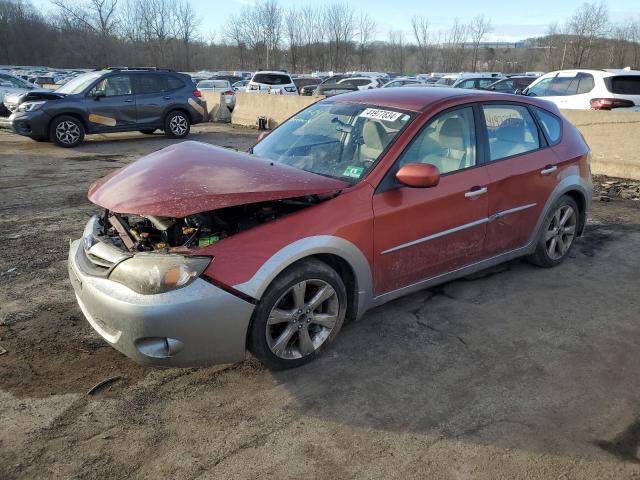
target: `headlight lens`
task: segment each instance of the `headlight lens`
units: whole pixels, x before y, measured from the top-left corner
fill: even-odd
[[[199,276],[211,261],[211,257],[196,257],[177,255],[146,254],[142,253],[117,265],[110,275],[110,279],[120,283],[141,294],[157,294],[181,288],[189,284]]]
[[[19,105],[17,109],[18,111],[25,112],[29,112],[37,110],[41,108],[46,102],[47,101],[37,101],[35,102],[25,102]]]

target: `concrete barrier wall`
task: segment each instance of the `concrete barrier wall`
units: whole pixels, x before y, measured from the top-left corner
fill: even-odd
[[[275,128],[292,115],[312,104],[320,100],[325,97],[288,95],[279,95],[238,92],[236,95],[236,104],[231,116],[231,123],[246,126],[257,127],[257,117],[262,116],[267,118],[269,130]]]
[[[563,115],[578,128],[585,138],[592,150],[593,156],[591,167],[593,173],[617,177],[640,180],[640,112],[625,112],[582,110],[562,110]]]
[[[209,121],[216,122],[226,123],[230,122],[231,118],[230,112],[226,105],[226,103],[220,92],[202,92],[202,99],[206,101],[206,106],[209,117]]]

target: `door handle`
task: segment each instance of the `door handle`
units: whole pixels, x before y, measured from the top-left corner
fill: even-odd
[[[163,99],[167,100],[171,100],[172,97],[168,96],[164,96]]]
[[[465,193],[465,197],[469,198],[473,198],[484,194],[488,191],[487,187],[481,187],[478,186],[474,187]]]
[[[127,99],[126,98],[125,103],[131,103],[135,100],[131,99]]]
[[[540,171],[540,174],[544,176],[549,175],[557,170],[557,166],[548,165],[544,167],[544,169]]]

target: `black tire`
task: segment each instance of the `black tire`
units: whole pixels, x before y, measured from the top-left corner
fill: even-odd
[[[191,124],[189,115],[182,111],[177,110],[169,113],[165,120],[165,128],[164,128],[166,136],[170,138],[185,138],[189,133]]]
[[[57,117],[51,122],[49,130],[49,136],[50,140],[60,147],[67,148],[72,148],[78,146],[84,140],[85,130],[81,121],[76,117],[65,115]]]
[[[535,253],[527,258],[532,263],[540,267],[549,268],[553,267],[563,262],[569,254],[574,244],[578,233],[580,218],[580,213],[579,208],[574,199],[569,196],[563,195],[549,211],[544,220],[537,240]],[[557,224],[558,212],[566,212],[566,209],[571,209],[573,213],[572,218],[568,218],[564,225]],[[566,232],[573,227],[573,234],[569,236]],[[562,248],[558,247],[558,244],[563,244]],[[561,220],[564,215],[560,213]]]
[[[157,130],[155,129],[142,129],[144,130],[140,130],[140,133],[148,135],[152,135]]]
[[[278,370],[298,367],[315,359],[335,338],[343,325],[347,306],[347,297],[344,283],[336,271],[323,262],[313,259],[307,259],[293,265],[281,273],[268,288],[254,311],[248,333],[248,349],[257,359],[269,369]],[[295,310],[295,305],[291,304],[292,319],[273,325],[267,324],[273,308],[285,302],[292,289],[305,280],[307,286],[305,304],[324,287],[314,287],[313,282],[331,285],[335,295],[319,304],[318,313],[314,308],[309,320],[302,310]],[[302,351],[301,339],[297,329],[305,328],[312,342],[319,342],[312,352],[296,358],[285,358],[275,354],[268,342],[276,328],[280,328],[280,335],[275,331],[277,337],[282,338],[285,329],[289,328],[294,332],[284,344],[284,349],[294,356],[296,347],[300,356]],[[336,318],[333,326],[329,329],[314,323],[314,314],[319,315],[327,311],[327,304],[334,306],[328,315]],[[285,357],[287,352],[282,352]]]

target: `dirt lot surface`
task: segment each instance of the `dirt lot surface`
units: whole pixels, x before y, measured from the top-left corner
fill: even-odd
[[[0,131],[0,348],[0,417],[0,479],[90,478],[255,479],[259,478],[600,479],[640,478],[640,374],[640,294],[640,202],[616,198],[608,188],[606,199],[594,203],[586,236],[580,239],[567,263],[547,271],[518,260],[479,275],[405,297],[369,312],[361,321],[346,326],[327,355],[310,365],[283,373],[268,372],[251,358],[239,365],[183,370],[158,370],[137,366],[102,341],[82,318],[66,276],[66,256],[69,239],[79,237],[87,218],[94,210],[84,196],[90,182],[146,153],[172,143],[163,137],[131,134],[92,138],[77,150],[65,150]],[[196,127],[191,139],[236,147],[248,147],[257,135],[251,131],[209,125]],[[88,390],[101,381],[116,378],[90,395]]]

